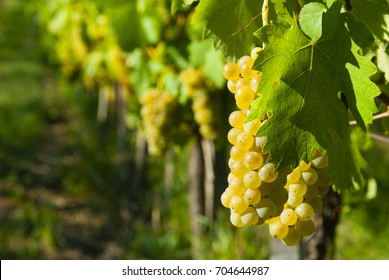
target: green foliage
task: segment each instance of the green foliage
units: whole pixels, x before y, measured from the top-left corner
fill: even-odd
[[[255,40],[253,34],[261,24],[262,20],[261,19],[262,1],[248,0],[228,0],[224,1],[204,0],[197,6],[192,22],[194,24],[199,24],[205,21],[206,35],[214,39],[216,49],[221,49],[227,57],[240,57],[249,53],[254,45]]]
[[[306,37],[299,27],[293,11],[294,7],[285,7],[282,12],[282,18],[290,24],[290,28],[275,22],[260,29],[256,34],[261,41],[265,43],[265,47],[256,60],[255,68],[264,73],[258,89],[259,97],[254,103],[254,108],[250,113],[249,120],[270,112],[272,117],[262,126],[257,134],[267,136],[268,140],[265,149],[270,151],[269,160],[277,163],[278,168],[288,165],[296,166],[301,160],[309,161],[314,148],[323,152],[329,149],[330,155],[332,181],[339,189],[345,189],[352,186],[352,176],[358,183],[362,184],[362,178],[357,174],[360,167],[349,150],[348,123],[348,117],[346,109],[337,95],[342,91],[346,96],[349,109],[356,120],[363,129],[372,121],[372,115],[376,110],[373,98],[379,94],[377,86],[369,80],[369,76],[375,72],[375,66],[367,59],[357,54],[358,49],[350,38],[349,32],[345,26],[343,14],[340,13],[341,5],[336,2],[323,14],[321,35],[318,28],[320,20],[309,28],[310,22],[304,24],[307,34],[316,37],[321,36],[317,41]]]

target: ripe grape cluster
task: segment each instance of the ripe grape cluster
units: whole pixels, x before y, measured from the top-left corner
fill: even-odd
[[[159,156],[165,151],[168,137],[174,122],[174,115],[176,114],[177,104],[176,100],[170,93],[154,88],[150,88],[145,91],[141,99],[141,116],[143,120],[144,128],[144,132],[147,137],[148,147],[149,153],[152,155]]]
[[[217,118],[215,118],[215,114],[217,102],[211,102],[216,92],[212,90],[212,85],[210,81],[206,79],[201,69],[188,68],[180,74],[181,81],[188,96],[192,101],[191,105],[194,116],[194,119],[197,124],[199,128],[199,131],[202,137],[213,140],[217,137]]]
[[[327,169],[328,159],[327,155],[321,155],[317,150],[313,153],[311,161],[307,163],[302,160],[296,168],[284,167],[277,171],[274,164],[268,161],[268,151],[264,150],[264,146],[267,140],[266,136],[257,136],[257,132],[261,125],[267,121],[268,116],[264,115],[258,119],[246,121],[251,108],[251,104],[257,96],[257,88],[261,78],[261,72],[252,69],[253,64],[260,49],[255,47],[250,56],[244,56],[235,63],[231,61],[224,66],[223,75],[228,80],[227,87],[234,95],[238,110],[232,112],[229,117],[229,122],[232,127],[228,133],[227,137],[232,146],[230,150],[228,186],[221,196],[222,205],[231,210],[230,221],[234,226],[239,227],[254,225],[269,224],[269,232],[272,237],[279,239],[285,244],[291,246],[298,244],[302,236],[309,236],[315,231],[315,225],[313,221],[314,214],[320,211],[323,205],[322,196],[326,194],[330,187]]]

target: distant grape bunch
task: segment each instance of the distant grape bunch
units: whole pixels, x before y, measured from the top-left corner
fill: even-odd
[[[148,150],[151,155],[159,156],[167,149],[167,139],[169,132],[173,126],[175,112],[178,106],[176,100],[170,93],[154,88],[150,88],[145,91],[141,99],[141,115],[144,125],[144,132],[146,136],[148,145]]]
[[[330,185],[327,171],[328,159],[327,155],[321,155],[317,150],[313,153],[311,161],[307,163],[302,160],[296,168],[285,167],[275,171],[275,164],[267,161],[269,152],[263,149],[268,138],[264,136],[256,136],[259,128],[268,119],[269,115],[264,115],[260,118],[247,122],[247,117],[250,111],[251,104],[257,97],[257,88],[261,79],[262,72],[251,69],[260,49],[255,47],[250,56],[242,56],[237,63],[230,62],[225,65],[223,71],[223,76],[228,80],[227,87],[234,95],[238,110],[232,112],[229,117],[229,122],[232,127],[227,136],[229,142],[233,145],[230,151],[228,185],[221,197],[222,205],[231,210],[230,221],[234,226],[239,227],[254,225],[260,225],[265,223],[269,225],[269,232],[272,237],[279,239],[288,246],[293,246],[298,244],[302,236],[309,236],[315,231],[315,225],[313,221],[314,214],[320,211],[323,205],[322,197],[328,192]]]
[[[181,80],[189,97],[192,101],[192,109],[194,116],[194,120],[198,125],[201,136],[207,139],[214,140],[217,135],[217,118],[215,118],[215,113],[217,102],[210,102],[213,98],[212,85],[207,83],[207,79],[205,78],[201,69],[188,68],[180,74]]]

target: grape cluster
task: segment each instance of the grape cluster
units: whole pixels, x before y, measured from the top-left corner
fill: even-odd
[[[191,107],[194,114],[194,121],[198,124],[200,133],[204,138],[214,140],[217,135],[217,118],[215,118],[215,114],[217,102],[211,102],[214,96],[211,95],[216,94],[212,89],[213,88],[210,82],[205,78],[201,69],[188,68],[180,74],[181,81],[188,96],[191,99],[192,103]]]
[[[165,151],[168,134],[171,128],[177,106],[177,103],[173,96],[169,93],[155,88],[150,88],[145,91],[141,99],[141,115],[144,125],[144,132],[146,136],[148,144],[148,150],[151,155],[159,156]]]
[[[230,221],[234,226],[239,227],[254,225],[269,224],[269,232],[272,237],[282,240],[284,244],[291,246],[296,245],[300,240],[302,236],[309,236],[314,232],[315,226],[313,219],[314,214],[320,211],[323,205],[322,196],[326,194],[329,189],[329,179],[326,168],[328,163],[328,157],[315,151],[309,164],[303,161],[295,168],[285,167],[277,171],[274,164],[268,161],[268,152],[263,149],[267,140],[266,136],[256,136],[258,129],[268,119],[267,115],[248,122],[247,117],[250,111],[251,104],[257,96],[257,88],[261,78],[261,73],[252,69],[253,64],[260,49],[256,48],[252,51],[251,55],[240,58],[237,63],[229,62],[224,66],[223,75],[228,80],[227,87],[234,95],[238,110],[232,112],[229,117],[229,122],[232,127],[227,136],[229,142],[233,145],[230,150],[228,186],[221,196],[222,205],[231,210]]]

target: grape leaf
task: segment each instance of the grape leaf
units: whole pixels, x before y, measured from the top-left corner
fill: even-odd
[[[320,39],[316,41],[307,37],[300,29],[292,6],[284,6],[279,15],[290,24],[289,28],[274,22],[261,28],[256,34],[265,45],[264,49],[257,58],[254,67],[263,73],[258,89],[259,97],[253,102],[249,117],[250,120],[269,112],[271,117],[261,127],[257,134],[268,138],[265,148],[270,151],[269,161],[276,163],[277,168],[289,165],[295,166],[302,160],[309,161],[314,148],[322,152],[329,150],[331,170],[338,169],[331,174],[332,182],[339,188],[343,189],[352,186],[352,180],[362,183],[358,165],[352,161],[353,157],[349,143],[349,134],[348,113],[346,108],[339,97],[339,93],[343,93],[347,100],[348,107],[352,115],[363,130],[372,120],[372,114],[377,110],[373,98],[379,94],[379,88],[368,78],[375,72],[375,67],[368,58],[361,57],[357,54],[358,46],[351,40],[349,32],[345,25],[345,16],[341,12],[341,4],[337,1],[322,15],[322,33]],[[287,5],[294,5],[293,1],[288,1]]]
[[[300,14],[300,26],[303,32],[307,35],[314,40],[318,40],[321,36],[322,32],[322,14],[326,9],[325,5],[317,2],[313,2],[307,4],[302,7]]]
[[[351,11],[355,16],[358,19],[366,23],[369,28],[374,35],[381,41],[389,41],[389,6],[388,1],[384,0],[351,0]]]
[[[262,8],[262,1],[252,0],[201,0],[199,4],[196,8],[193,16],[192,23],[197,24],[204,21],[207,31],[206,36],[214,39],[216,48],[221,49],[226,56],[231,57],[240,57],[249,53],[253,46],[255,39],[253,33],[262,25],[260,16]]]
[[[198,68],[203,67],[204,71],[204,75],[210,79],[218,88],[225,86],[225,80],[222,74],[222,70],[224,65],[224,58],[221,52],[214,49],[212,40],[210,39],[199,41],[193,41],[188,45],[189,60],[190,64]]]

